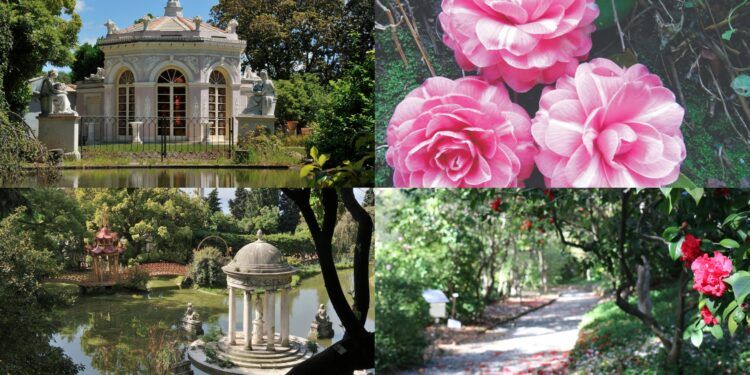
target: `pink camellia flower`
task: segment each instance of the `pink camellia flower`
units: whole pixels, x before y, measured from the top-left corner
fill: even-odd
[[[706,325],[711,326],[718,324],[718,320],[716,319],[708,308],[707,306],[703,306],[700,311],[701,316],[704,321]]]
[[[465,70],[479,70],[482,76],[491,81],[503,79],[514,91],[525,92],[537,84],[550,84],[565,73],[572,74],[579,62],[586,59],[592,46],[590,34],[596,29],[592,23],[600,13],[594,0],[443,0],[441,13],[439,17],[444,33],[443,42],[453,50],[458,64]]]
[[[574,75],[561,77],[554,87],[546,87],[540,99],[540,108],[533,121],[532,133],[540,149],[536,162],[549,187],[661,187],[674,182],[679,176],[681,164],[687,155],[680,128],[684,115],[684,109],[676,103],[674,93],[663,87],[658,76],[651,74],[645,66],[638,64],[625,69],[606,59],[595,59],[579,66]]]
[[[732,260],[717,251],[715,251],[713,258],[706,254],[694,260],[691,266],[694,276],[694,283],[693,288],[703,294],[717,298],[722,296],[727,289],[727,287],[723,280],[730,275],[733,269]]]
[[[390,121],[387,131],[387,162],[394,170],[394,185],[398,187],[518,187],[531,175],[536,150],[530,132],[530,118],[523,108],[511,102],[503,85],[493,85],[473,76],[456,80],[438,77],[426,80],[422,86],[412,91],[397,107]]]

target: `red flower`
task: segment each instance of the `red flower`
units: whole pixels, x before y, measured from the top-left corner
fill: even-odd
[[[710,326],[718,324],[718,320],[716,319],[708,308],[707,306],[703,306],[700,312],[702,318],[706,324]]]
[[[681,246],[682,255],[681,259],[684,263],[686,267],[690,267],[694,260],[698,258],[702,253],[700,247],[701,240],[695,237],[691,234],[687,234]]]
[[[727,188],[717,188],[714,192],[715,196],[720,197],[728,197],[730,193],[730,190]]]
[[[502,198],[498,197],[490,203],[490,206],[493,211],[498,212],[500,211],[500,206],[502,202]]]
[[[550,224],[554,224],[555,223],[555,219],[553,218],[549,218],[549,220]]]
[[[532,224],[531,220],[527,219],[525,220],[524,220],[521,226],[522,231],[523,230],[527,230],[527,231],[531,229],[533,225]]]
[[[552,200],[554,200],[555,196],[554,191],[551,189],[544,189],[543,192],[546,197],[551,201]]]
[[[727,289],[727,287],[723,280],[730,275],[733,269],[733,265],[731,260],[716,250],[711,258],[708,254],[704,254],[693,261],[691,268],[694,274],[694,283],[693,288],[703,294],[717,298],[722,296]]]

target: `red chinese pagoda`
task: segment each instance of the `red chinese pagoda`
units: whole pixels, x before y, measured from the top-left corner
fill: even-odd
[[[93,259],[92,266],[95,278],[99,281],[107,281],[119,279],[119,255],[125,250],[119,239],[119,235],[108,228],[108,216],[105,212],[103,219],[103,225],[97,232],[94,238],[94,246],[88,245],[85,247],[87,253],[91,255]]]

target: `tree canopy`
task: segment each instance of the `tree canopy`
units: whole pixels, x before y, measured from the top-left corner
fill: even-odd
[[[71,67],[71,78],[73,82],[77,82],[82,81],[91,74],[97,73],[97,68],[104,67],[104,54],[97,46],[93,46],[88,43],[84,43],[83,45],[79,46],[75,53],[75,61]]]

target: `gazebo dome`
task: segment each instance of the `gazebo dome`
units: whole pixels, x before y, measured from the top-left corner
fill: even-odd
[[[222,268],[228,275],[237,274],[262,274],[285,275],[294,273],[296,270],[285,262],[281,251],[277,248],[263,239],[263,233],[260,229],[258,232],[258,239],[254,242],[248,244],[241,248],[230,263]]]

